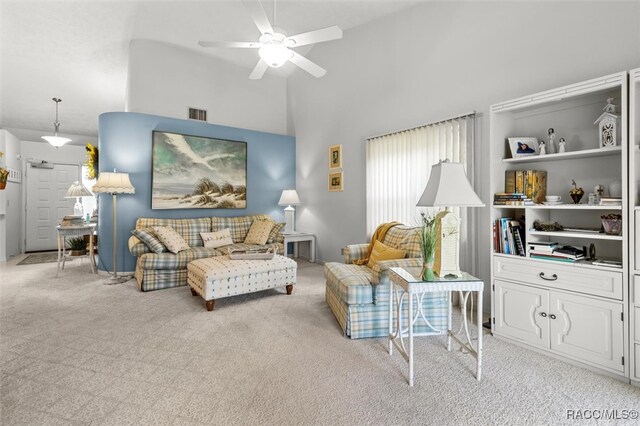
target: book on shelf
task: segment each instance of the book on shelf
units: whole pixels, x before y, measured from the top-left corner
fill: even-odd
[[[559,247],[558,242],[537,242],[533,241],[528,243],[528,249],[529,253],[534,252],[542,254],[552,254],[555,249]]]
[[[534,203],[541,203],[545,200],[547,185],[547,172],[538,170],[507,170],[505,173],[505,193],[521,193],[525,194],[526,198],[532,199]]]
[[[521,256],[525,256],[525,248],[526,244],[523,224],[519,221],[512,218],[501,218],[494,221],[493,226],[493,240],[494,252],[499,253],[516,255]]]
[[[541,246],[540,248],[529,249],[529,257],[539,259],[565,261],[576,261],[585,259],[585,253],[586,247],[581,248],[573,246],[563,246],[554,248],[550,253],[548,247]]]
[[[618,268],[622,268],[622,262],[617,260],[597,259],[592,262],[593,265],[597,266],[601,266]]]
[[[602,197],[600,200],[600,205],[603,206],[608,206],[606,205],[615,206],[622,205],[622,198],[620,197]]]
[[[534,259],[543,260],[547,260],[563,262],[574,263],[579,260],[580,260],[584,259],[584,255],[582,258],[570,258],[558,256],[546,255],[530,254],[530,258]]]

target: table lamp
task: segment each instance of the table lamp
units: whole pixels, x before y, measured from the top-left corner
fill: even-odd
[[[291,233],[295,233],[295,210],[293,205],[299,205],[300,201],[297,193],[295,189],[290,189],[288,190],[283,190],[279,203],[280,206],[288,206],[284,209],[285,215],[285,222],[286,224],[283,233],[287,234]]]
[[[69,188],[65,194],[65,198],[76,198],[76,202],[74,205],[74,215],[83,217],[83,207],[80,198],[93,195],[87,188],[78,181],[75,181]]]
[[[114,173],[108,172],[100,172],[97,182],[92,188],[95,193],[111,193],[113,197],[113,264],[114,274],[106,284],[118,284],[129,280],[131,277],[118,277],[117,270],[117,217],[116,194],[135,194],[135,189],[131,184],[128,173]]]
[[[436,235],[435,260],[433,270],[438,276],[442,277],[447,275],[462,276],[459,265],[460,216],[447,208],[454,207],[484,207],[485,205],[474,191],[466,176],[463,164],[450,162],[446,159],[432,167],[431,174],[425,189],[417,204],[420,207],[444,207],[448,209],[437,214],[435,219]]]

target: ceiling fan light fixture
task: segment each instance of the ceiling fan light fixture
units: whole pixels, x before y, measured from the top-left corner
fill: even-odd
[[[277,43],[271,43],[269,44],[264,44],[259,50],[259,54],[260,58],[264,61],[271,67],[276,68],[280,67],[286,63],[293,55],[291,51],[286,47],[281,44]]]
[[[71,139],[63,137],[58,136],[58,132],[60,124],[58,120],[58,105],[62,100],[55,97],[51,99],[56,103],[56,118],[54,123],[54,136],[43,136],[42,138],[48,142],[53,146],[57,148],[62,146],[71,141]]]

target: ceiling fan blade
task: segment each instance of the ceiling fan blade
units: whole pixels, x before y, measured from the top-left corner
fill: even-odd
[[[313,75],[314,77],[319,78],[326,74],[326,70],[309,60],[303,56],[297,53],[292,50],[289,50],[294,54],[289,60],[296,65],[302,69]]]
[[[211,47],[234,48],[259,48],[261,43],[255,42],[226,42],[204,41],[199,41],[198,44],[203,47]]]
[[[288,40],[293,40],[296,44],[290,47],[296,47],[310,44],[328,41],[337,39],[341,39],[343,36],[342,30],[337,26],[332,26],[322,29],[308,32],[288,37]]]
[[[274,34],[274,31],[268,19],[265,11],[259,0],[241,0],[245,8],[254,21],[256,25],[262,34],[267,33]]]
[[[268,64],[263,60],[261,58],[248,78],[254,80],[261,79],[265,72],[268,67]]]

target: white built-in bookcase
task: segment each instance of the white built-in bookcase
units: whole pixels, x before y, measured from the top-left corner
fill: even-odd
[[[588,196],[599,183],[605,187],[605,196],[609,194],[609,186],[615,181],[621,181],[623,189],[628,187],[628,73],[622,72],[491,105],[490,114],[490,185],[492,193],[504,192],[506,170],[543,170],[547,172],[547,194],[562,195],[563,205],[493,206],[490,227],[495,220],[504,217],[519,218],[524,217],[527,241],[556,241],[561,244],[590,247],[594,243],[597,257],[622,261],[621,269],[593,265],[588,261],[579,261],[574,264],[493,253],[491,266],[492,330],[494,335],[627,381],[630,373],[629,347],[629,196],[623,190],[622,206],[587,206]],[[535,137],[546,142],[548,128],[554,128],[557,142],[561,138],[565,138],[567,152],[512,159],[507,139],[511,137]],[[600,215],[619,212],[623,217],[622,235],[617,236],[577,231],[544,232],[532,230],[534,220],[556,222],[570,228],[597,228],[601,225]],[[616,112],[620,116],[617,145],[611,148],[600,148],[596,122],[610,96],[617,107]],[[573,205],[569,195],[572,179],[586,191],[580,205]],[[640,180],[640,166],[634,180]]]
[[[629,157],[629,216],[631,224],[631,229],[629,243],[629,255],[631,275],[629,296],[630,352],[630,377],[633,384],[640,386],[640,111],[640,68],[629,71],[629,145],[631,153]]]

